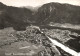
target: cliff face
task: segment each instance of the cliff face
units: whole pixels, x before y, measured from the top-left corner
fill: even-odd
[[[40,24],[47,24],[51,22],[58,23],[67,23],[76,24],[80,24],[79,20],[80,22],[80,6],[76,6],[68,4],[52,3],[54,2],[45,4],[39,8],[37,13],[35,14],[37,15],[36,18],[37,22],[40,22]]]

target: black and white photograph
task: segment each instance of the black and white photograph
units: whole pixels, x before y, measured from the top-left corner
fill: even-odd
[[[80,0],[0,0],[0,56],[80,56]]]

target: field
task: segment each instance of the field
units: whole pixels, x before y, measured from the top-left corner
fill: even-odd
[[[59,50],[57,51],[55,48],[56,47],[51,47],[51,43],[50,42],[46,37],[45,35],[48,35],[52,37],[58,41],[68,46],[70,45],[66,44],[69,40],[74,39],[76,39],[72,37],[69,35],[78,36],[80,35],[78,34],[77,33],[66,30],[54,29],[42,29],[42,31],[46,34],[44,35],[39,32],[37,32],[39,31],[35,29],[30,27],[27,27],[25,31],[16,31],[12,29],[14,28],[9,27],[11,28],[7,28],[0,30],[0,55],[4,55],[5,54],[7,56],[13,56],[17,55],[21,56],[19,55],[24,56],[54,56],[52,55],[58,56],[62,55],[61,53],[60,55],[58,51],[61,51]],[[66,54],[64,51],[60,50],[62,51],[63,54],[65,54],[67,55],[64,56],[69,56],[69,54]],[[71,47],[75,50],[72,46]]]

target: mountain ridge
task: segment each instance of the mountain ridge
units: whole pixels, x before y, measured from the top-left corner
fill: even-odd
[[[57,23],[62,24],[67,23],[75,25],[80,25],[80,21],[79,23],[80,19],[79,20],[80,16],[80,6],[78,6],[67,4],[55,3],[53,2],[44,4],[38,8],[34,11],[31,6],[30,8],[26,7],[28,8],[24,7],[15,7],[4,5],[4,4],[0,2],[0,5],[3,5],[1,6],[0,7],[0,11],[3,11],[1,12],[0,13],[0,28],[2,29],[9,26],[10,27],[12,27],[16,30],[25,30],[27,26],[32,25],[38,25],[36,26],[45,25],[43,26],[48,25],[52,22],[53,23]]]
[[[79,19],[80,17],[79,15],[80,15],[79,11],[80,12],[80,6],[69,5],[69,4],[60,4],[60,3],[54,3],[53,1],[52,3],[47,3],[47,4],[45,4],[38,9],[38,12],[36,13],[38,16],[36,18],[38,18],[38,20],[36,20],[41,22],[41,21],[44,21],[42,24],[44,24],[45,23],[46,24],[47,21],[49,23],[49,21],[52,21],[57,23],[71,23],[71,24],[80,24],[79,21],[80,21]],[[75,17],[74,16],[75,16]],[[39,20],[40,19],[40,20]],[[73,22],[72,22],[73,21]]]

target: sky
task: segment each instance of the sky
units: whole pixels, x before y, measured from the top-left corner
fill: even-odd
[[[21,7],[24,6],[31,6],[36,7],[42,5],[46,3],[53,2],[66,3],[75,5],[79,5],[80,7],[80,0],[0,0],[0,2],[1,2],[9,6]]]

